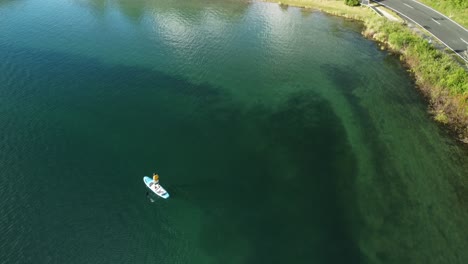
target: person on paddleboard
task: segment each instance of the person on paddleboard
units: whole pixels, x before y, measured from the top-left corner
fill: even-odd
[[[157,173],[153,173],[153,181],[156,183],[154,184],[159,184],[159,175]]]

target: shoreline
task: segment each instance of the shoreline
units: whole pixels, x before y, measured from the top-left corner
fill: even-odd
[[[421,36],[417,34],[404,23],[393,22],[376,14],[367,7],[360,6],[352,7],[345,5],[343,0],[339,1],[329,0],[284,0],[277,2],[267,0],[266,2],[276,3],[285,6],[291,6],[309,9],[313,9],[330,14],[364,22],[364,30],[360,33],[365,37],[375,41],[400,57],[400,61],[408,68],[415,81],[416,87],[423,95],[428,104],[428,111],[434,120],[448,129],[455,138],[468,145],[468,72],[450,55],[437,49]]]

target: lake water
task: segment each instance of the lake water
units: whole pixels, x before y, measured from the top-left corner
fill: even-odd
[[[201,0],[0,0],[0,263],[409,263],[468,263],[468,154],[446,131],[433,122],[409,74],[396,58],[360,35],[361,27],[359,23],[309,10],[282,8],[275,4],[256,2]],[[171,199],[164,200],[148,195],[142,177],[159,172],[162,185],[171,193]]]

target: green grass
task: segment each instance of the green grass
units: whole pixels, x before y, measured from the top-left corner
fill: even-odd
[[[466,28],[468,28],[468,0],[418,0],[421,2],[437,10],[460,24]]]

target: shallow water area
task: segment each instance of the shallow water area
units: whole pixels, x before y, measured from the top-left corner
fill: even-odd
[[[465,263],[468,258],[467,188],[468,154],[447,133],[433,122],[409,75],[396,58],[378,49],[377,45],[361,37],[361,24],[315,11],[284,7],[263,2],[196,0],[0,0],[0,220],[0,258],[7,263],[385,263]],[[159,172],[161,184],[172,195],[167,201],[148,195],[142,177]]]

